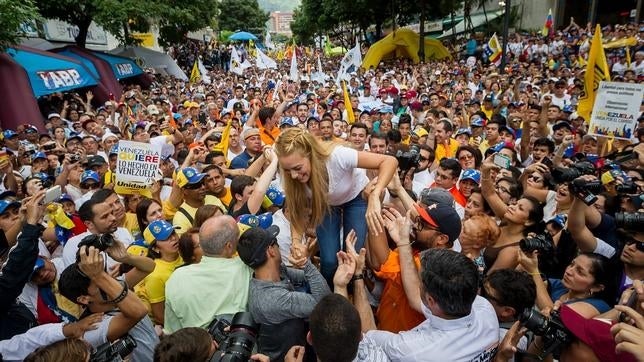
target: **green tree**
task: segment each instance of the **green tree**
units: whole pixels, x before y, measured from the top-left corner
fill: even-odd
[[[38,18],[38,14],[37,9],[31,0],[0,0],[0,50],[17,43],[19,38],[23,33],[22,28],[25,24]]]
[[[240,31],[247,31],[259,36],[264,31],[266,22],[269,20],[269,14],[259,8],[257,0],[222,0],[220,4],[221,15],[219,21],[219,26],[221,30]]]
[[[160,28],[160,44],[167,45],[181,41],[187,32],[198,30],[211,24],[217,8],[217,0],[183,0],[179,1],[169,0],[151,0],[147,1],[133,0],[34,0],[41,15],[45,18],[58,19],[76,26],[80,29],[75,41],[77,45],[84,48],[89,27],[92,21],[99,25],[114,35],[124,44],[131,44],[137,42],[131,36],[130,31],[148,31],[151,23],[157,23]]]

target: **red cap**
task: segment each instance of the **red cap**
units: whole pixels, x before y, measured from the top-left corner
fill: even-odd
[[[416,110],[417,111],[422,110],[423,105],[422,104],[421,102],[415,101],[409,105],[412,110]]]
[[[630,354],[625,352],[618,355],[615,351],[616,344],[610,331],[611,323],[596,319],[586,319],[567,305],[562,305],[559,311],[562,322],[576,337],[590,347],[599,360],[606,362],[629,362],[637,360]]]

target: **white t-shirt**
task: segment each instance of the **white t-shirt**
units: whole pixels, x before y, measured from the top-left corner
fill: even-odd
[[[76,262],[76,255],[79,243],[81,242],[83,238],[91,234],[91,232],[87,231],[69,239],[65,245],[63,251],[63,263],[65,268],[70,265]],[[113,234],[115,239],[123,243],[126,248],[135,241],[129,231],[123,227],[119,227]],[[118,263],[104,253],[103,254],[104,258],[106,258],[107,267],[108,271],[110,268]]]
[[[329,180],[329,190],[328,197],[329,205],[334,206],[339,206],[352,200],[360,194],[369,181],[365,169],[358,168],[358,151],[344,146],[336,146],[326,163]]]

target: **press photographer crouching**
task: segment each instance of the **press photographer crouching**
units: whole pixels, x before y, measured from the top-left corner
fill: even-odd
[[[86,332],[83,338],[103,355],[93,354],[94,361],[113,361],[109,357],[131,352],[131,360],[145,362],[152,360],[155,347],[159,342],[152,323],[147,315],[148,311],[144,303],[128,288],[135,285],[154,269],[154,262],[148,258],[129,255],[122,244],[105,236],[91,235],[82,240],[77,256],[78,262],[71,264],[62,272],[59,282],[59,290],[62,295],[85,308],[82,318],[91,313],[105,313],[97,329]],[[132,270],[126,274],[121,282],[108,274],[105,268],[105,262],[101,248],[115,261],[134,266]],[[107,347],[106,343],[113,344],[118,341],[116,345]]]
[[[182,362],[186,361],[201,362],[245,362],[249,361],[270,362],[269,357],[262,354],[251,354],[257,343],[258,325],[254,322],[250,312],[237,312],[230,323],[223,319],[214,319],[207,329],[192,327],[182,328],[171,334],[164,337],[155,349],[154,362]]]

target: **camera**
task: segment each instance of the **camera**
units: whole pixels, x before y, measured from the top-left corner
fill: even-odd
[[[80,161],[81,156],[78,154],[71,154],[70,157],[70,162],[72,163],[76,163]]]
[[[90,362],[113,362],[122,361],[127,356],[132,353],[137,345],[136,341],[129,335],[126,336],[118,340],[111,344],[108,342],[97,347],[90,357]]]
[[[549,235],[543,234],[528,236],[520,240],[519,244],[520,248],[525,254],[529,254],[535,251],[539,251],[539,255],[550,255],[554,254],[554,245],[552,240]]]
[[[230,323],[226,320],[222,318],[215,318],[209,325],[207,329],[212,338],[218,345],[222,345],[228,336],[228,332],[223,329],[230,326]]]
[[[252,352],[257,340],[258,325],[254,321],[250,312],[239,312],[234,315],[230,324],[230,328],[229,332],[224,332],[223,329],[226,326],[221,326],[219,321],[212,323],[209,327],[209,333],[215,338],[213,333],[218,334],[220,333],[225,336],[218,348],[210,360],[212,362],[245,362],[249,361]],[[211,327],[218,330],[211,332]]]
[[[563,183],[570,182],[583,175],[593,175],[595,172],[595,166],[590,162],[586,161],[582,161],[574,164],[569,168],[561,167],[557,167],[553,169],[552,174],[553,180],[557,183]]]
[[[98,235],[92,234],[83,238],[77,247],[86,246],[93,246],[99,250],[104,252],[108,248],[113,245],[115,241],[114,237],[110,234],[104,234]]]
[[[639,212],[629,213],[619,212],[615,214],[615,222],[618,228],[635,231],[641,231],[644,227],[644,213]]]
[[[573,335],[564,325],[559,315],[559,312],[555,310],[551,311],[549,319],[538,311],[527,307],[519,317],[520,324],[538,336],[541,336],[543,341],[543,351],[538,357],[539,360],[543,360],[547,356],[552,353],[555,358],[559,358],[561,352],[561,348],[569,344],[573,339]]]
[[[408,151],[398,150],[395,155],[398,162],[398,166],[401,172],[406,172],[412,168],[416,168],[419,166],[420,156],[420,148],[416,145],[410,145],[409,149]]]

